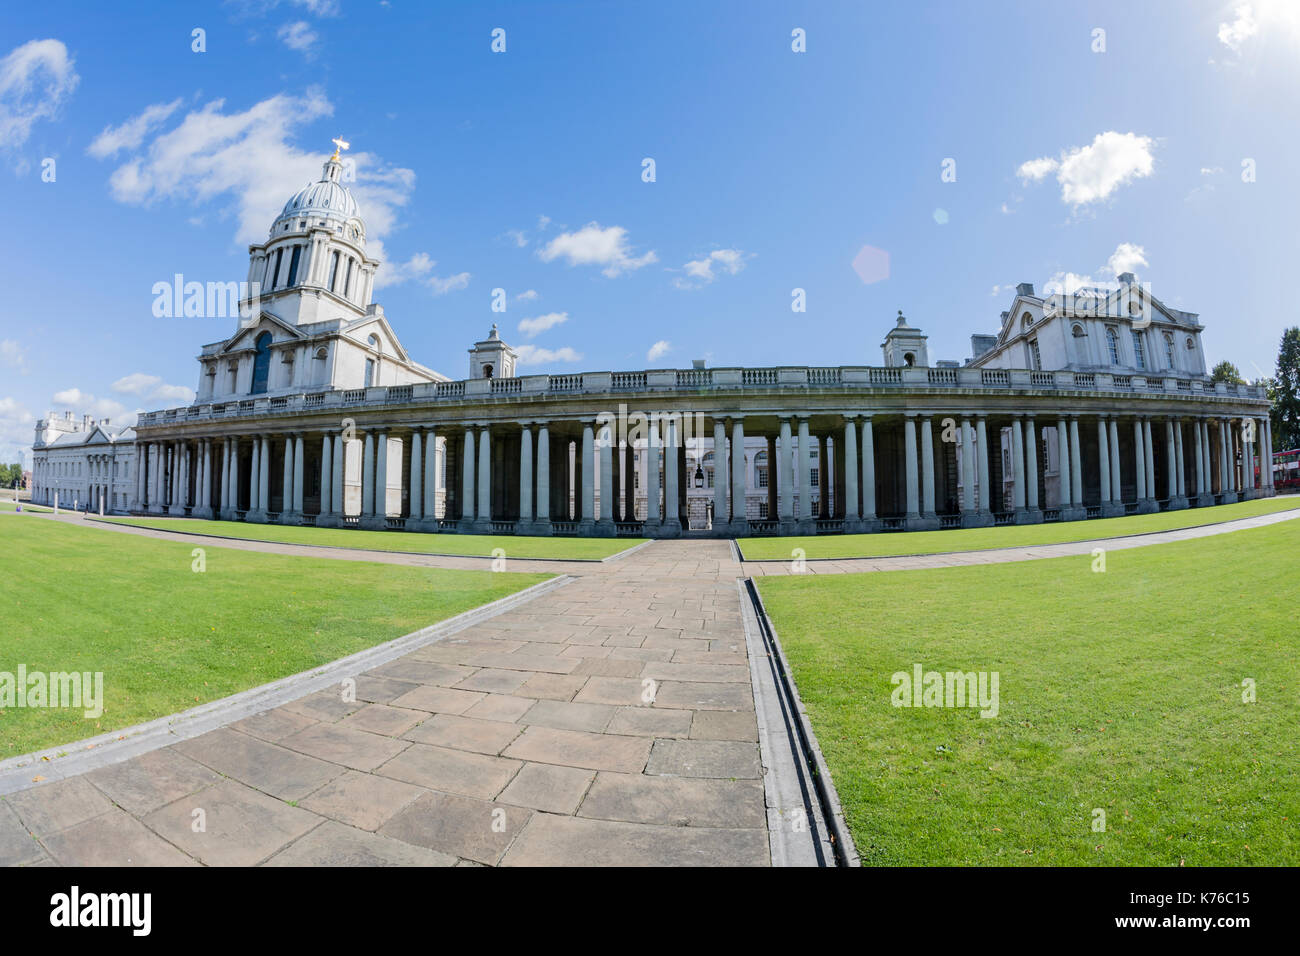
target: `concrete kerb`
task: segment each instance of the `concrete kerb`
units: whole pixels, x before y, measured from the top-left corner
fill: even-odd
[[[752,602],[747,594],[744,579],[737,579],[747,649],[762,765],[770,859],[773,866],[817,867],[834,865],[833,847],[823,835],[826,831],[819,804],[802,769],[803,759],[792,739],[783,700],[770,664],[770,655],[760,632]],[[806,815],[807,821],[801,833],[794,830],[794,810]]]
[[[136,524],[130,521],[101,519],[94,517],[87,519],[96,524],[111,526],[135,528],[139,530],[183,535],[231,541],[270,544],[296,548],[313,548],[327,550],[366,552],[423,557],[460,558],[490,562],[496,559],[489,555],[398,550],[282,541],[260,538],[249,538],[203,531],[193,531]],[[561,558],[557,557],[520,557],[515,560],[542,561],[588,565],[606,563],[627,555],[653,542],[648,540],[640,544],[600,559]]]
[[[1068,541],[1052,541],[988,548],[899,554],[895,555],[847,555],[830,558],[805,558],[805,563],[830,563],[860,560],[882,560],[906,557],[926,558],[968,554],[988,553],[1065,545],[1084,545],[1146,537],[1219,526],[1263,518],[1276,518],[1280,516],[1300,517],[1300,505],[1295,509],[1287,509],[1256,515],[1251,515],[1167,529]],[[751,564],[789,564],[790,558],[747,559],[742,556],[737,560]],[[833,541],[836,536],[831,535],[826,538]],[[733,539],[739,554],[739,544]]]
[[[47,782],[68,778],[188,739],[337,684],[343,678],[355,676],[505,612],[577,580],[571,575],[561,575],[393,640],[317,667],[181,712],[72,743],[0,760],[0,795],[21,791]],[[32,780],[32,770],[39,769],[40,780]]]
[[[792,706],[790,715],[802,740],[789,742],[791,747],[796,747],[795,756],[810,761],[816,773],[812,783],[816,791],[813,801],[818,823],[833,839],[833,846],[827,850],[832,859],[826,864],[857,868],[861,862],[846,822],[831,773],[820,748],[775,629],[764,607],[761,596],[752,577],[739,580],[748,643],[751,615],[755,622],[756,638],[763,659],[771,661],[774,673],[772,677],[774,685],[779,681],[781,692]],[[773,863],[776,863],[775,847],[776,829],[768,824],[774,845]],[[755,690],[756,708],[760,695],[757,685]],[[751,663],[759,660],[751,649]]]

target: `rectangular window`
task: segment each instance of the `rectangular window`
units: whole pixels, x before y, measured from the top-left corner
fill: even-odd
[[[1041,356],[1037,339],[1031,339],[1029,343],[1032,364],[1031,366],[1033,370],[1038,371],[1042,370]]]
[[[295,245],[292,252],[287,283],[288,286],[293,286],[296,281],[302,246]]]
[[[760,519],[767,519],[769,516],[768,505],[768,501],[761,501],[759,504],[759,515]]]
[[[374,360],[367,358],[365,362],[365,374],[364,387],[368,388],[373,385],[374,367]]]
[[[283,253],[283,248],[277,251],[274,266],[274,270],[272,276],[271,287],[272,289],[276,288],[279,276],[280,267]]]
[[[715,486],[714,481],[715,483],[714,471],[711,469],[706,472],[707,480],[707,487],[711,489]]]
[[[810,469],[810,484],[815,487],[819,485],[819,467],[814,467]]]
[[[1134,347],[1136,367],[1138,369],[1145,369],[1145,356],[1143,339],[1140,333],[1136,331],[1132,331],[1132,335]]]
[[[768,488],[768,473],[766,469],[761,469],[757,472],[758,484],[758,488]]]

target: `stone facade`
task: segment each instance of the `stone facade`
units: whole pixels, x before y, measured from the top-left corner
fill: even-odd
[[[1042,297],[1022,283],[997,335],[973,335],[970,360],[929,363],[927,337],[900,314],[882,345],[884,366],[706,368],[515,375],[515,352],[493,330],[469,350],[469,378],[454,381],[411,360],[371,294],[377,261],[366,257],[364,223],[340,176],[337,154],[326,162],[321,181],[296,193],[276,220],[267,243],[250,247],[250,281],[266,285],[230,339],[203,348],[197,399],[188,407],[143,413],[137,422],[128,503],[132,511],[252,521],[439,532],[672,536],[908,530],[1065,520],[1182,508],[1271,494],[1271,468],[1255,479],[1254,456],[1270,446],[1267,398],[1258,387],[1212,384],[1205,372],[1198,316],[1167,307],[1126,274],[1116,288]],[[37,478],[39,499],[60,486]]]

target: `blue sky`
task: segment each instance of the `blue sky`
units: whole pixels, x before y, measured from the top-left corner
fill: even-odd
[[[252,0],[240,3],[8,3],[0,17],[0,259],[8,295],[0,313],[0,459],[13,460],[45,410],[69,408],[127,424],[139,409],[183,405],[196,382],[198,348],[233,332],[232,319],[154,318],[152,286],[179,273],[199,282],[245,279],[249,241],[260,241],[287,196],[317,175],[334,135],[350,140],[372,250],[385,260],[376,297],[414,358],[455,378],[466,374],[466,348],[495,321],[534,372],[710,365],[880,364],[880,343],[898,309],[930,335],[931,358],[965,359],[971,332],[994,332],[1016,282],[1113,281],[1115,271],[1133,271],[1170,305],[1201,314],[1209,360],[1231,359],[1251,378],[1272,371],[1282,328],[1297,322],[1286,276],[1294,274],[1300,3],[1271,2],[1033,3],[418,3],[405,0]],[[852,266],[864,246],[888,253],[888,275],[861,275]],[[506,289],[508,312],[491,312],[494,288]],[[807,312],[790,311],[794,288],[806,290]],[[505,29],[505,53],[491,50],[493,29]],[[792,30],[805,31],[806,52],[792,51]],[[654,159],[655,182],[643,182],[643,159]],[[193,29],[204,30],[205,52],[194,52]]]

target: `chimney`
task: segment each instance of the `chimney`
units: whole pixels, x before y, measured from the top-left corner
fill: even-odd
[[[1126,272],[1118,275],[1118,280],[1121,285],[1132,285],[1137,281],[1133,272]]]
[[[694,369],[705,369],[706,365],[706,359],[694,359],[692,362]]]
[[[1017,295],[1030,296],[1034,296],[1034,287],[1032,283],[1026,282],[1022,282],[1016,286]]]

